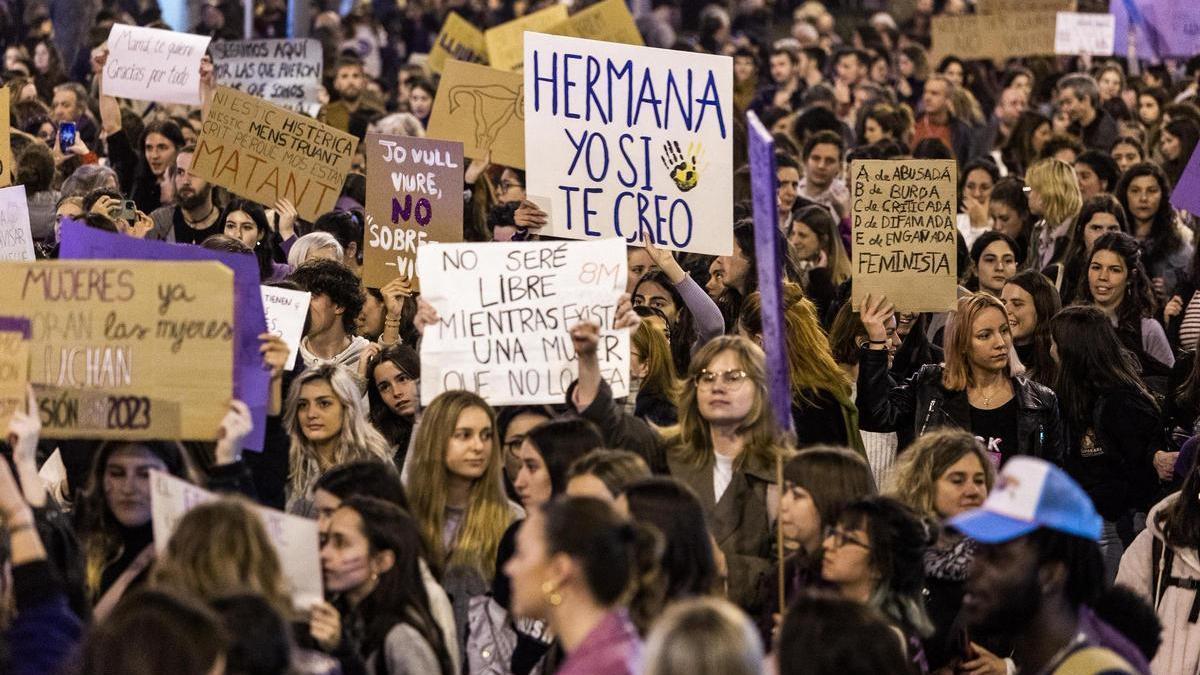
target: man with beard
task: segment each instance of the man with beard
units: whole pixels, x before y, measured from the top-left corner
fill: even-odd
[[[332,87],[338,98],[323,107],[318,115],[319,121],[356,136],[361,140],[365,133],[369,122],[383,113],[364,98],[367,81],[362,61],[354,56],[344,55],[339,57],[334,67]]]
[[[176,205],[159,207],[150,214],[156,226],[147,238],[179,243],[200,244],[211,235],[224,233],[224,223],[218,223],[220,212],[213,200],[213,188],[210,183],[190,173],[190,168],[195,150],[195,146],[188,146],[177,153],[175,166],[169,169],[176,193]]]
[[[963,615],[972,632],[1005,640],[1012,645],[1012,659],[1019,673],[1046,675],[1137,673],[1141,671],[1125,659],[1127,641],[1095,616],[1090,608],[1105,590],[1104,571],[1098,542],[1103,522],[1086,493],[1061,469],[1040,459],[1018,456],[1006,463],[983,506],[951,519],[948,524],[978,542],[965,587]],[[977,656],[965,659],[956,672],[976,672],[986,664]]]

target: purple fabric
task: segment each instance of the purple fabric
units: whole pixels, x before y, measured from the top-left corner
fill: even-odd
[[[294,233],[282,242],[281,249],[286,257],[298,239],[298,236]]]
[[[31,333],[31,324],[29,319],[22,317],[0,316],[0,332],[20,332],[25,340],[30,339]]]
[[[63,221],[59,257],[64,260],[141,260],[220,261],[234,272],[234,325],[235,331],[233,396],[247,404],[251,411],[254,429],[244,442],[245,449],[262,452],[269,396],[270,373],[263,368],[258,336],[267,330],[259,286],[261,277],[255,256],[213,251],[197,246],[143,240],[95,229],[68,218]]]
[[[723,334],[724,330],[724,318],[716,304],[690,275],[685,277],[679,283],[674,285],[694,319],[697,338],[691,349],[692,354],[709,341]]]
[[[1175,208],[1185,210],[1200,217],[1200,145],[1193,152],[1185,169],[1172,193],[1171,203]]]
[[[609,613],[568,656],[557,672],[557,675],[636,675],[641,672],[641,642],[636,630],[624,608]]]
[[[1142,675],[1150,675],[1149,663],[1137,647],[1123,634],[1100,618],[1088,606],[1082,606],[1079,617],[1079,628],[1081,632],[1085,633],[1091,643],[1104,647],[1116,653],[1124,659]]]
[[[769,379],[768,388],[776,421],[782,430],[791,431],[793,427],[791,408],[792,398],[790,385],[780,278],[782,252],[778,248],[779,232],[773,138],[752,111],[747,116],[749,127],[749,145],[755,238],[755,255],[758,262],[758,289],[761,300],[762,328],[762,343],[765,347],[767,372]]]
[[[1173,468],[1174,479],[1181,482],[1188,474],[1194,465],[1198,446],[1200,446],[1200,436],[1193,436],[1186,441],[1181,448],[1175,464]]]
[[[283,263],[272,262],[272,272],[271,277],[264,281],[271,283],[282,281],[286,279],[292,272],[290,265]]]
[[[1189,57],[1200,52],[1200,22],[1195,11],[1196,4],[1187,0],[1110,0],[1109,11],[1114,15],[1115,31],[1114,47],[1117,56],[1126,56],[1128,52],[1128,32],[1131,22],[1136,28],[1136,46],[1138,57],[1156,62],[1169,57]]]

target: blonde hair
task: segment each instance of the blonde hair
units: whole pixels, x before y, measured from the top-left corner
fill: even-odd
[[[478,571],[489,582],[495,573],[495,559],[500,540],[514,518],[514,513],[504,493],[502,473],[503,460],[495,430],[495,412],[480,396],[464,390],[450,390],[436,397],[423,414],[410,457],[409,480],[406,486],[411,512],[418,523],[432,560],[446,568],[465,567]],[[445,462],[445,454],[462,412],[475,407],[485,412],[492,426],[491,449],[485,473],[471,485],[466,512],[448,551],[443,541],[447,502],[448,472]]]
[[[712,435],[709,425],[700,412],[695,383],[701,372],[720,354],[728,351],[737,357],[741,369],[747,373],[747,385],[754,387],[754,400],[748,413],[737,429],[738,434],[744,437],[744,450],[734,463],[741,467],[749,457],[756,457],[765,461],[773,461],[782,450],[779,446],[780,433],[769,402],[765,368],[765,358],[761,349],[748,339],[740,336],[722,336],[713,339],[696,352],[692,359],[688,380],[689,386],[684,387],[679,400],[679,423],[671,440],[676,454],[683,461],[694,466],[707,467],[714,463]]]
[[[997,309],[1003,317],[1007,317],[1003,304],[995,297],[985,293],[974,293],[958,299],[956,309],[949,313],[944,338],[944,353],[945,365],[942,377],[942,384],[947,390],[960,391],[974,385],[974,376],[969,360],[969,355],[972,349],[973,327],[975,322],[982,313],[988,309]],[[1011,335],[1007,334],[1005,339],[1009,347],[1009,361],[1005,368],[1006,375],[1011,377],[1014,373]]]
[[[227,497],[194,507],[181,519],[153,570],[152,583],[177,589],[208,602],[227,596],[247,592],[261,595],[286,617],[292,614],[287,584],[282,572],[281,564],[263,525],[252,504],[243,497]]]
[[[960,429],[942,428],[924,434],[915,440],[904,452],[898,464],[888,493],[923,516],[940,519],[941,515],[936,512],[937,483],[941,476],[954,464],[967,455],[975,455],[984,470],[986,489],[991,492],[995,478],[995,471],[979,440],[971,433]]]
[[[711,597],[702,597],[679,601],[669,606],[655,623],[647,639],[644,657],[644,675],[757,675],[763,671],[763,645],[756,629],[745,613],[727,600]]]
[[[662,332],[654,328],[647,322],[642,322],[630,337],[632,347],[640,353],[640,357],[647,367],[647,374],[643,379],[639,391],[665,396],[673,403],[678,399],[680,384],[668,342]]]
[[[290,438],[288,496],[289,505],[307,496],[310,488],[323,472],[338,465],[361,460],[372,460],[393,465],[392,451],[387,441],[368,421],[361,394],[349,370],[337,364],[325,364],[305,369],[292,383],[285,406],[284,426]],[[304,435],[298,413],[300,393],[304,385],[317,381],[325,381],[343,406],[339,442],[332,463],[322,467],[314,444]]]
[[[1026,172],[1026,184],[1041,195],[1043,206],[1043,217],[1048,225],[1056,227],[1078,215],[1082,207],[1082,198],[1079,190],[1075,171],[1072,165],[1055,158],[1046,158],[1033,164]]]

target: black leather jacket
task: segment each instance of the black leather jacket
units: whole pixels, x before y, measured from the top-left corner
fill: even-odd
[[[888,374],[886,350],[870,350],[864,346],[860,359],[856,402],[859,412],[859,429],[878,432],[897,432],[901,449],[926,431],[946,426],[970,430],[970,408],[965,391],[947,391],[942,384],[943,367],[939,365],[924,365],[903,384],[897,385]],[[1013,389],[1019,405],[1018,422],[1019,441],[1017,454],[1039,457],[1060,466],[1063,462],[1063,427],[1056,396],[1049,388],[1022,377],[1013,377]]]

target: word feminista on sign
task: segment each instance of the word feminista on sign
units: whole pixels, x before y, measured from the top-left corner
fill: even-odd
[[[731,58],[532,33],[525,33],[524,107],[527,136],[535,129],[540,142],[526,145],[527,195],[551,216],[545,235],[574,239],[618,237],[633,245],[649,235],[659,247],[723,256],[732,252],[732,103],[732,63]]]
[[[617,397],[627,395],[629,376],[629,330],[613,330],[617,303],[626,283],[626,248],[618,239],[589,242],[534,242],[466,244],[428,244],[418,248],[417,264],[425,289],[422,297],[439,311],[439,323],[429,326],[421,343],[421,400],[427,402],[446,390],[465,389],[475,392],[493,405],[562,403],[568,387],[577,375],[577,358],[567,329],[580,322],[594,322],[601,327],[599,358],[602,374]]]

